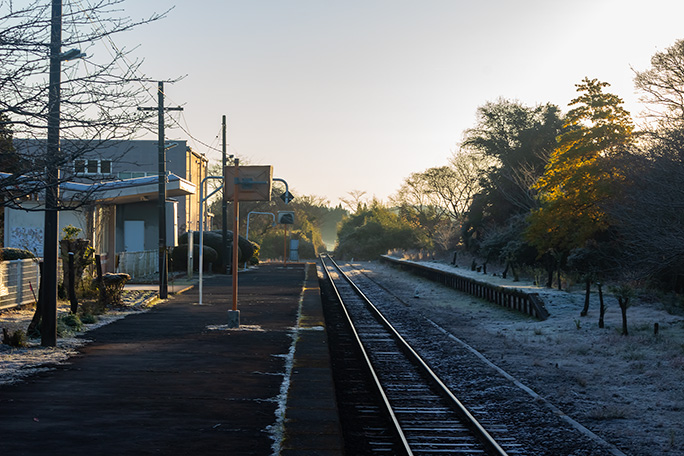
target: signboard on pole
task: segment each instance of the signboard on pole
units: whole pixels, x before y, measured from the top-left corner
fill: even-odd
[[[239,166],[237,181],[240,201],[271,201],[272,179],[272,166],[268,165],[258,165],[256,166]],[[232,200],[234,197],[234,189],[236,181],[236,166],[229,165],[224,168],[225,184],[225,196],[226,200]]]
[[[294,218],[295,214],[294,211],[278,211],[277,216],[277,220],[279,224],[294,224]]]
[[[280,198],[286,203],[284,204],[289,204],[294,198],[294,196],[288,191],[287,191],[280,196]]]

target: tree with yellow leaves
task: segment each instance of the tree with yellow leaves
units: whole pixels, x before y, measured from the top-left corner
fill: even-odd
[[[552,251],[559,255],[566,255],[572,249],[584,246],[587,240],[594,238],[609,227],[610,222],[601,205],[615,192],[615,184],[622,180],[611,165],[611,159],[627,149],[632,140],[634,128],[629,114],[622,106],[623,100],[617,96],[602,90],[610,84],[586,77],[581,83],[576,85],[579,96],[571,101],[570,106],[575,106],[566,116],[562,132],[557,139],[557,147],[553,152],[542,176],[533,187],[538,193],[540,207],[532,211],[529,220],[530,224],[526,233],[528,240],[541,253]]]

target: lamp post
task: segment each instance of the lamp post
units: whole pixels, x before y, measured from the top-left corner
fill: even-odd
[[[223,189],[224,185],[219,186],[208,195],[204,197],[204,192],[205,182],[210,179],[218,179],[223,180],[224,176],[208,176],[200,181],[200,220],[199,243],[199,305],[203,305],[203,260],[204,226],[205,205],[205,201],[219,191]]]

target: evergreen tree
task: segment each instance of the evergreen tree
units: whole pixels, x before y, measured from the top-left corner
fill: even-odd
[[[565,254],[574,248],[582,247],[587,240],[594,238],[601,232],[607,230],[610,223],[602,206],[615,193],[616,185],[623,179],[611,164],[611,160],[625,151],[632,141],[634,127],[629,114],[622,106],[623,101],[617,96],[602,90],[610,84],[586,78],[576,87],[580,95],[571,101],[570,106],[576,106],[567,114],[561,135],[542,176],[533,188],[539,192],[540,208],[532,212],[526,238],[542,253],[551,249]]]
[[[562,126],[559,110],[555,105],[547,104],[531,108],[515,102],[502,99],[495,102],[490,102],[478,109],[478,125],[464,133],[465,138],[461,146],[462,152],[481,155],[483,163],[490,163],[481,174],[480,189],[473,198],[463,226],[464,241],[469,248],[476,249],[488,230],[506,226],[511,217],[528,212],[536,204],[529,188],[543,172],[547,160],[556,144],[555,139]]]

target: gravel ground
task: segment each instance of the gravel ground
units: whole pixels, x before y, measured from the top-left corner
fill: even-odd
[[[535,410],[544,410],[546,418],[521,439],[546,444],[534,454],[553,455],[572,455],[625,454],[633,456],[684,455],[684,317],[667,313],[662,305],[653,299],[639,300],[628,310],[630,336],[622,336],[620,311],[615,298],[607,295],[606,329],[598,328],[598,298],[593,296],[587,317],[579,317],[584,301],[583,291],[569,292],[538,288],[528,283],[505,280],[498,276],[479,274],[458,267],[453,271],[503,285],[533,289],[541,295],[551,315],[549,319],[541,322],[376,262],[354,263],[357,270],[381,284],[405,304],[399,312],[430,319],[436,326],[429,332],[421,323],[419,332],[427,339],[439,341],[441,333],[464,342],[512,377],[495,386],[479,391],[475,387],[469,394],[472,400],[507,397],[510,404],[520,402],[506,419],[509,424],[534,423],[542,417]],[[446,371],[463,373],[473,361],[454,359],[446,342],[434,342],[435,363],[446,364]],[[550,422],[566,414],[585,438],[579,440],[587,443],[571,449],[564,429],[570,425]],[[592,446],[591,440],[609,442],[608,452],[600,445]],[[524,417],[521,412],[528,404],[535,404],[534,410]],[[659,324],[658,336],[653,334],[654,322]],[[449,269],[449,265],[436,266]]]

